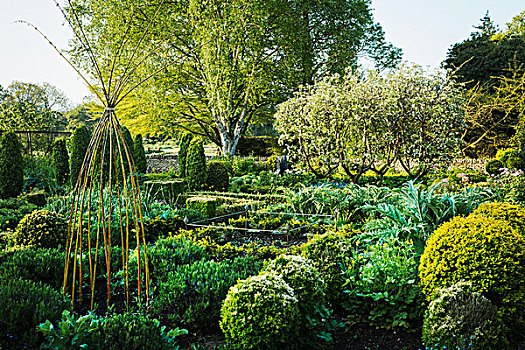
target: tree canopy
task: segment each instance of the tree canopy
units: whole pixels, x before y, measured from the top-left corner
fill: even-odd
[[[97,56],[112,57],[106,53],[120,50],[118,44],[130,21],[143,25],[156,15],[151,34],[142,38],[142,32],[128,33],[129,40],[143,41],[159,47],[154,54],[146,58],[144,68],[136,72],[145,77],[160,69],[160,74],[129,96],[119,114],[130,119],[149,119],[148,128],[175,130],[185,129],[206,137],[220,146],[223,154],[234,154],[239,139],[250,123],[267,119],[272,115],[275,105],[289,97],[301,84],[309,84],[328,74],[343,73],[346,67],[356,68],[363,57],[374,63],[378,69],[395,66],[401,58],[401,52],[386,41],[381,26],[374,22],[369,0],[296,1],[282,0],[186,0],[165,3],[157,14],[156,4],[135,0],[74,0],[69,11],[76,10],[86,27],[86,35],[92,38],[98,48]],[[74,43],[71,52],[77,61],[85,59],[82,46]],[[119,68],[103,74],[120,74]],[[147,132],[135,128],[134,132]]]

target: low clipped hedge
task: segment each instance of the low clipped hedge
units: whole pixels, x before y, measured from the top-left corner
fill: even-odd
[[[186,208],[190,210],[194,210],[199,212],[206,218],[212,218],[216,216],[216,210],[218,206],[218,199],[214,197],[208,197],[198,196],[196,197],[191,197],[186,200]]]
[[[187,187],[185,180],[181,179],[175,179],[173,180],[159,180],[145,181],[143,184],[145,193],[153,198],[153,199],[164,200],[171,202],[176,202],[177,198],[186,191]]]

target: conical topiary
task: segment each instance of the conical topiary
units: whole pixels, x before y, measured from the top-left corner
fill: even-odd
[[[192,139],[189,146],[186,161],[186,170],[187,174],[186,178],[187,182],[189,188],[193,190],[203,189],[206,183],[207,178],[206,167],[206,159],[204,150],[203,141],[200,137]]]
[[[66,143],[65,139],[58,139],[53,143],[52,150],[52,162],[54,171],[57,184],[61,186],[68,183],[70,170],[69,169],[69,156],[67,150]]]
[[[136,170],[140,173],[144,174],[147,170],[147,162],[143,145],[143,139],[141,134],[139,134],[135,136],[133,148],[134,154],[134,158]]]
[[[183,178],[185,178],[187,175],[186,167],[188,150],[190,143],[194,137],[194,135],[188,132],[184,133],[181,139],[179,146],[178,160],[179,170],[179,176]]]
[[[84,125],[75,130],[71,138],[71,145],[70,168],[70,178],[72,186],[74,187],[77,181],[78,176],[83,163],[86,152],[90,143],[91,135],[87,127]]]
[[[24,179],[23,178],[23,163],[21,149],[22,147],[15,133],[13,132],[6,132],[0,139],[0,198],[17,197],[22,191]]]

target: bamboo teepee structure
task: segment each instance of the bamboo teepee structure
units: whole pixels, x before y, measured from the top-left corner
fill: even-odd
[[[129,48],[129,36],[133,29],[132,12],[119,40],[114,43],[116,50],[114,56],[103,62],[110,63],[103,66],[84,30],[83,25],[71,1],[67,0],[69,7],[67,13],[57,0],[53,0],[72,29],[76,40],[80,44],[86,55],[86,62],[95,77],[96,83],[92,84],[81,71],[34,25],[25,21],[20,21],[32,27],[49,42],[58,53],[77,72],[104,107],[101,117],[93,133],[74,191],[74,199],[71,205],[66,252],[63,288],[64,295],[70,290],[73,305],[77,301],[82,302],[84,291],[89,284],[90,308],[94,307],[97,267],[99,263],[99,251],[103,250],[106,280],[106,300],[109,305],[111,294],[111,265],[112,241],[119,237],[122,250],[122,277],[125,282],[126,301],[129,308],[131,286],[130,277],[130,263],[136,259],[137,278],[136,283],[139,303],[145,298],[147,303],[150,293],[149,270],[139,184],[132,155],[125,141],[115,109],[124,98],[143,83],[164,69],[173,62],[169,62],[139,81],[132,83],[134,74],[139,67],[162,48],[163,40],[145,40],[152,25],[157,18],[165,0],[160,0],[153,15],[147,24],[134,47]],[[88,283],[82,279],[89,274]],[[127,55],[123,64],[124,51]]]

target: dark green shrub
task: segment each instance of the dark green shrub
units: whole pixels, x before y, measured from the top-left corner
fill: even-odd
[[[176,179],[172,180],[162,180],[144,181],[144,188],[146,193],[150,198],[159,200],[163,200],[171,203],[175,203],[180,195],[185,192],[187,188],[186,183],[184,179]]]
[[[166,326],[161,326],[159,321],[151,318],[146,315],[128,313],[113,315],[109,317],[101,317],[91,314],[77,318],[68,311],[64,311],[62,318],[56,326],[51,322],[47,321],[39,326],[39,331],[46,335],[46,340],[44,348],[59,349],[100,349],[111,350],[134,349],[175,350],[179,348],[176,344],[176,337],[188,331],[177,329],[166,331]]]
[[[240,158],[236,157],[234,158],[233,167],[233,174],[236,176],[241,176],[243,175],[256,173],[262,170],[264,170],[264,165],[259,167],[253,158]]]
[[[46,193],[42,190],[37,190],[39,191],[34,191],[24,196],[24,198],[28,203],[33,204],[39,207],[44,207],[47,203],[47,198]]]
[[[228,344],[234,349],[259,349],[264,350],[287,349],[294,347],[293,340],[299,335],[300,325],[298,301],[292,288],[278,275],[270,273],[264,273],[238,282],[235,286],[230,289],[222,305],[220,326],[224,333]]]
[[[505,167],[505,166],[502,161],[501,161],[497,159],[493,159],[486,164],[485,169],[488,174],[493,175],[498,175],[502,172],[499,170]]]
[[[175,271],[179,266],[193,263],[200,260],[208,258],[205,249],[196,244],[189,239],[184,237],[169,237],[171,238],[159,239],[153,247],[149,248],[148,254],[148,258],[151,268],[151,278],[155,281],[160,281],[165,280],[169,273]]]
[[[438,290],[434,299],[430,304],[425,314],[423,329],[423,341],[429,349],[476,349],[480,350],[491,349],[508,349],[508,343],[505,327],[497,314],[497,307],[480,293],[471,290],[471,285],[461,281],[451,286]]]
[[[0,230],[5,231],[14,231],[19,223],[24,217],[32,212],[37,209],[36,205],[27,203],[27,201],[13,198],[5,200],[0,200]]]
[[[154,313],[176,325],[180,324],[186,327],[191,327],[205,331],[216,328],[219,320],[221,304],[228,292],[229,288],[239,280],[255,275],[261,270],[263,264],[249,257],[244,257],[220,262],[201,260],[190,265],[179,266],[175,271],[169,273],[167,277],[157,283],[156,292],[152,307]]]
[[[147,242],[152,242],[156,241],[160,237],[164,237],[176,234],[178,230],[186,227],[182,218],[178,216],[176,217],[168,217],[166,218],[158,217],[151,219],[146,219],[144,223],[145,234]]]
[[[16,197],[21,193],[24,183],[23,162],[21,146],[17,136],[14,132],[6,132],[0,139],[0,198],[5,198]]]
[[[0,253],[0,280],[14,280],[19,279],[30,280],[36,282],[42,282],[48,284],[57,290],[62,287],[64,276],[64,266],[65,254],[62,249],[47,249],[41,248],[25,247],[25,248],[13,250],[8,252]]]
[[[70,177],[72,186],[75,186],[84,160],[85,155],[89,145],[91,137],[89,130],[86,126],[81,126],[75,130],[71,138],[71,166]]]
[[[143,139],[141,134],[137,134],[134,140],[133,148],[134,154],[133,154],[135,165],[137,171],[142,174],[146,173],[147,169],[147,162],[143,145]]]
[[[345,278],[344,273],[351,265],[350,261],[353,256],[353,250],[349,239],[341,235],[330,232],[322,235],[317,235],[304,244],[300,247],[301,255],[311,260],[320,273],[322,278],[327,284],[326,288],[327,300],[335,305],[339,304],[343,296]]]
[[[473,213],[467,217],[457,217],[443,224],[430,236],[421,259],[419,268],[420,274],[420,283],[428,301],[433,300],[438,290],[442,288],[449,287],[461,280],[472,284],[472,291],[480,292],[496,305],[500,307],[500,311],[508,325],[520,327],[524,326],[522,317],[525,313],[525,254],[525,236],[506,221]]]
[[[62,311],[69,308],[70,302],[66,301],[62,294],[49,286],[39,282],[27,281],[19,279],[13,279],[11,280],[0,280],[0,348],[5,349],[19,349],[23,348],[34,349],[38,349],[43,340],[43,336],[37,332],[36,328],[39,324],[48,320],[54,321],[60,318]]]
[[[244,136],[239,140],[236,151],[236,154],[242,156],[270,156],[275,149],[279,149],[278,142],[278,138],[274,136]]]
[[[64,218],[56,213],[44,209],[42,210],[37,210],[27,215],[21,220],[16,229],[14,237],[17,244],[24,246],[33,246],[43,248],[56,248],[59,244],[64,246],[67,238],[68,225],[68,221]]]
[[[206,183],[207,178],[206,169],[206,158],[204,150],[203,140],[199,137],[198,137],[191,140],[188,150],[187,158],[186,163],[186,176],[188,187],[189,189],[194,190],[203,189]]]
[[[179,146],[178,160],[179,170],[179,175],[182,179],[183,178],[187,177],[187,161],[188,149],[192,140],[195,136],[193,134],[186,132],[188,133],[184,133],[180,141]]]
[[[218,204],[218,200],[214,197],[202,197],[191,197],[186,200],[186,208],[190,210],[194,210],[199,212],[206,218],[211,218],[215,217],[216,211]]]
[[[55,174],[55,178],[59,186],[63,185],[68,183],[69,179],[70,168],[69,163],[69,156],[67,150],[66,143],[65,139],[57,139],[52,146],[52,162]]]
[[[220,161],[210,161],[207,165],[207,184],[210,189],[216,191],[226,191],[229,186],[229,177],[227,167],[223,164],[226,162]]]

